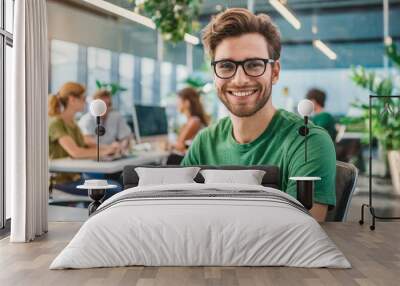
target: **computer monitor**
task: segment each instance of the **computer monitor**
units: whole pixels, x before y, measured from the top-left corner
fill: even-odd
[[[157,106],[152,106],[136,104],[135,103],[133,113],[133,122],[134,132],[136,136],[136,140],[140,143],[141,141],[141,137],[161,135],[168,135],[168,123],[167,118],[166,111],[165,107]]]

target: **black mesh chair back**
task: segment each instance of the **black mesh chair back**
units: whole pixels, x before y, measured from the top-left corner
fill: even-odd
[[[353,193],[357,182],[358,174],[358,170],[353,164],[337,161],[336,164],[336,206],[332,210],[328,211],[326,221],[345,221],[348,211]]]

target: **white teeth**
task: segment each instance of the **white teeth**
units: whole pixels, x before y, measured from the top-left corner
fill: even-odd
[[[252,94],[256,91],[258,90],[250,90],[248,91],[239,91],[241,92],[231,91],[230,93],[235,96],[241,97],[248,96]]]

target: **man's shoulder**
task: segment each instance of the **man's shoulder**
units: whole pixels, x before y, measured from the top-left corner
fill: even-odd
[[[332,152],[335,153],[335,149],[331,138],[328,132],[323,128],[314,124],[311,124],[307,127],[309,128],[309,132],[307,136],[307,142],[309,150],[315,149],[318,150],[324,150],[330,153]],[[305,137],[299,135],[297,131],[296,134],[289,139],[287,146],[288,150],[292,150],[296,152],[298,151],[300,146],[305,144]]]
[[[288,148],[292,147],[294,148],[298,148],[298,144],[304,144],[304,136],[299,135],[298,131],[300,127],[304,125],[304,119],[298,115],[294,113],[283,110],[279,110],[280,121],[278,128],[279,131],[283,137],[283,144],[287,143],[286,144]],[[313,122],[309,121],[308,123],[309,133],[308,137],[313,138],[310,144],[318,144],[332,141],[331,138],[324,128],[314,124]]]
[[[204,165],[211,164],[215,159],[216,154],[215,147],[220,145],[227,137],[225,134],[229,133],[231,129],[231,122],[229,117],[221,119],[217,122],[207,127],[202,129],[195,137],[190,147],[181,164],[185,166],[196,165]]]
[[[298,128],[304,125],[304,119],[298,115],[292,112],[289,112],[285,110],[280,110],[280,115],[282,119],[284,124],[293,128]],[[325,130],[322,127],[318,126],[311,121],[308,121],[308,126],[313,129],[318,130],[318,132],[323,131]]]
[[[279,108],[277,116],[278,118],[274,121],[275,123],[273,128],[273,132],[278,140],[282,140],[285,142],[295,140],[299,137],[298,132],[299,128],[304,125],[304,119],[298,115],[292,112],[287,111]]]
[[[200,150],[200,149],[204,150],[208,150],[211,145],[216,145],[227,138],[226,134],[229,133],[231,122],[229,117],[221,119],[215,123],[207,127],[200,130],[195,137],[192,144],[195,148],[192,149]]]
[[[231,130],[231,121],[229,117],[224,117],[213,124],[207,127],[202,129],[199,133],[199,137],[206,138],[215,139]]]
[[[295,127],[300,126],[304,123],[304,119],[297,114],[287,111],[283,109],[279,109],[279,116],[282,121],[284,121],[285,124],[288,124]]]

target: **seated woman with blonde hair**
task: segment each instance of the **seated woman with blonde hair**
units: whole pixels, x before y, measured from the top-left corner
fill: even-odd
[[[75,121],[75,115],[79,112],[83,112],[85,105],[85,87],[79,83],[71,82],[66,82],[60,89],[57,94],[50,96],[48,104],[49,126],[49,158],[54,159],[65,158],[69,157],[75,159],[88,159],[97,157],[97,148],[86,146],[81,130]],[[62,173],[64,174],[57,174],[54,178],[56,184],[74,181],[80,179],[80,174]],[[113,155],[116,151],[116,146],[100,146],[100,156]]]

